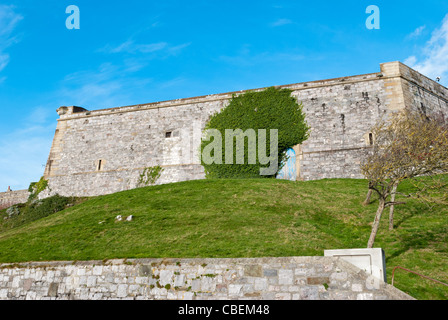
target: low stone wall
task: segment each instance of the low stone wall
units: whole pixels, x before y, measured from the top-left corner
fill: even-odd
[[[20,191],[15,191],[1,192],[0,195],[0,210],[7,208],[16,204],[23,203],[24,203],[28,200],[29,194],[30,194],[28,190],[18,190]]]
[[[405,300],[413,298],[372,276],[367,275],[364,271],[339,258],[333,257],[290,257],[284,258],[226,259],[152,259],[73,262],[58,262],[15,264],[0,264],[0,299],[5,300],[18,299],[25,300],[96,300],[119,299],[154,300],[251,300],[256,299],[275,300]]]

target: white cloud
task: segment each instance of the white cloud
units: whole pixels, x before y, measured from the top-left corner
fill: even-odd
[[[152,61],[156,59],[160,60],[180,54],[184,49],[191,45],[191,42],[177,45],[171,45],[166,42],[159,42],[146,44],[136,43],[134,40],[130,39],[116,46],[108,45],[98,50],[99,53],[116,54],[123,58],[123,61],[114,64],[110,63],[103,63],[95,70],[87,70],[77,72],[67,75],[61,83],[61,88],[56,94],[55,100],[62,105],[76,105],[88,108],[95,109],[110,108],[129,104],[135,101],[135,92],[139,92],[141,88],[146,88],[152,83],[151,89],[158,87],[161,89],[178,84],[184,78],[178,77],[173,80],[166,81],[159,85],[155,84],[153,79],[138,73]],[[142,92],[149,92],[146,89]]]
[[[149,53],[158,51],[163,49],[167,46],[166,42],[153,43],[149,44],[137,44],[132,41],[133,40],[129,40],[125,42],[114,48],[108,47],[107,46],[105,52],[114,53],[121,53],[125,52],[130,53]]]
[[[14,44],[18,42],[18,38],[12,35],[12,34],[17,25],[23,18],[21,15],[14,12],[14,7],[6,5],[0,5],[0,72],[6,67],[10,60],[9,54],[5,52],[7,48]],[[4,76],[3,79],[4,82]]]
[[[121,67],[109,63],[103,63],[95,70],[81,71],[67,75],[61,83],[61,87],[59,91],[55,93],[55,101],[58,101],[60,105],[77,105],[82,107],[96,109],[114,107],[124,104],[131,98],[128,96],[129,88],[134,88],[139,86],[139,80],[131,77],[132,71],[126,66]]]
[[[54,110],[47,107],[39,106],[32,110],[26,119],[27,121],[38,124],[43,124],[47,122],[51,115],[55,112]]]
[[[14,7],[10,5],[0,5],[0,36],[9,36],[12,32],[20,20],[24,19],[23,18],[22,16],[14,12]]]
[[[447,84],[448,72],[448,13],[443,20],[441,26],[433,31],[431,38],[425,45],[422,51],[421,58],[419,59],[414,56],[409,57],[406,61],[408,65],[423,74],[433,79],[440,76],[442,79],[442,84]]]
[[[187,82],[187,79],[183,77],[176,77],[176,78],[163,82],[159,83],[157,87],[159,89],[165,89],[173,87],[177,87]]]
[[[290,19],[286,19],[282,18],[284,19],[280,19],[270,24],[270,26],[275,27],[291,24],[293,23]]]
[[[43,116],[44,108],[39,107],[31,113],[38,118],[34,118],[30,114],[20,125],[21,128],[4,135],[0,141],[0,153],[3,157],[0,157],[0,192],[5,191],[9,185],[14,190],[27,189],[30,183],[39,179],[43,174],[48,155],[50,150],[55,127],[55,123],[51,121],[42,122],[48,118]]]
[[[161,52],[163,54],[174,55],[178,53],[183,49],[189,46],[192,43],[186,43],[174,46],[169,45],[167,42],[159,42],[155,43],[143,44],[136,43],[132,40],[128,40],[117,46],[106,45],[106,46],[98,50],[100,52],[112,54],[118,53],[139,54],[144,54]]]
[[[187,43],[186,43],[175,46],[168,47],[167,49],[167,53],[170,55],[176,55],[180,53],[184,48],[186,48],[191,45],[191,42]]]
[[[0,54],[0,71],[2,71],[6,66],[9,62],[9,55],[7,54]]]
[[[417,58],[415,56],[412,56],[408,57],[405,61],[404,59],[404,64],[410,66],[414,66],[417,62]]]
[[[426,25],[422,25],[424,26],[421,26],[415,29],[412,33],[407,36],[409,38],[416,38],[420,36],[426,28]]]
[[[304,59],[304,55],[299,53],[291,52],[271,52],[251,53],[250,46],[246,44],[247,45],[243,45],[236,55],[232,56],[220,56],[219,59],[220,60],[233,65],[242,66],[254,66],[258,65],[269,64],[278,62],[291,61],[291,62],[300,61]]]

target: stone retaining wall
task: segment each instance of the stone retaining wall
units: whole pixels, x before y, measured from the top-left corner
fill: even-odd
[[[26,190],[18,190],[20,191],[15,191],[1,192],[0,195],[0,210],[7,208],[16,204],[23,203],[25,203],[28,199],[30,193]]]
[[[109,299],[146,300],[251,300],[255,299],[274,300],[405,300],[413,298],[345,261],[334,257],[290,257],[284,258],[226,259],[150,259],[73,262],[59,262],[16,264],[0,264],[0,300],[18,299],[23,300],[103,300]]]

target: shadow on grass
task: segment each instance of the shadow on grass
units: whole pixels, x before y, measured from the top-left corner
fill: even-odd
[[[395,250],[386,258],[386,263],[398,257],[408,251],[411,250],[425,249],[430,247],[435,244],[440,245],[441,242],[448,243],[448,226],[440,225],[435,227],[430,230],[421,230],[423,231],[412,230],[412,232],[408,232],[397,236],[400,247],[399,249]],[[444,248],[437,250],[446,253],[446,248]]]

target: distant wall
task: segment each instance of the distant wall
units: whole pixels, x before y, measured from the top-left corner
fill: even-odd
[[[202,132],[211,115],[225,107],[234,94],[240,94],[246,91],[235,92],[91,111],[78,107],[62,107],[58,109],[59,118],[44,175],[53,194],[57,193],[64,196],[96,196],[136,188],[140,176],[145,168],[159,165],[165,168],[157,184],[206,178],[199,160],[199,149]],[[393,112],[409,107],[428,113],[440,112],[448,116],[448,89],[399,62],[381,63],[380,72],[339,78],[285,85],[279,87],[291,89],[292,94],[303,107],[311,131],[309,139],[301,145],[295,146],[297,180],[312,180],[328,178],[363,178],[359,166],[362,157],[371,147],[370,131],[377,121]],[[40,197],[50,196],[50,192],[43,192]]]
[[[204,170],[199,161],[199,149],[202,131],[211,115],[225,107],[234,92],[213,95],[93,111],[72,107],[62,107],[57,111],[60,115],[45,172],[52,192],[67,196],[92,196],[111,193],[135,188],[140,175],[146,167],[161,165],[164,169],[158,184],[205,178]],[[280,86],[291,89],[298,102],[303,103],[306,119],[312,129],[310,138],[299,149],[296,165],[299,179],[308,180],[327,178],[360,178],[359,165],[359,155],[366,150],[366,135],[379,117],[388,110],[389,96],[385,89],[384,80],[375,73],[363,75]]]
[[[202,130],[207,120],[214,111],[218,111],[223,105],[223,101],[204,98],[200,104],[194,101],[184,102],[174,101],[141,108],[137,106],[87,112],[62,114],[59,120],[45,172],[45,178],[49,180],[49,186],[53,192],[66,196],[96,196],[136,188],[140,176],[145,168],[160,165],[164,169],[158,183],[166,183],[205,178],[204,169],[200,164],[198,152]]]
[[[40,300],[44,299],[59,300],[69,299],[94,300],[119,299],[154,300],[213,300],[217,299],[232,300],[236,299],[291,300],[409,300],[413,298],[361,270],[346,261],[333,257],[289,257],[283,258],[226,259],[153,259],[72,262],[31,263],[16,265],[0,265],[0,299]]]
[[[29,194],[28,190],[20,190],[18,191],[14,191],[4,192],[0,193],[0,210],[15,205],[15,204],[24,203],[28,200]]]
[[[448,116],[448,89],[431,79],[406,66],[406,65],[399,63],[399,71],[402,78],[402,84],[404,96],[404,104],[408,107],[418,110],[425,114],[431,115],[440,114],[447,118]]]

